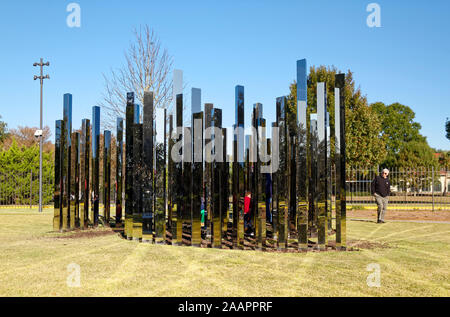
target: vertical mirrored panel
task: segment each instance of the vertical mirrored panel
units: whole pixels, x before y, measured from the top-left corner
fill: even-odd
[[[326,163],[327,171],[327,198],[326,202],[327,218],[327,229],[328,235],[332,230],[332,185],[331,168],[332,164],[331,159],[331,148],[330,144],[331,136],[330,123],[330,119],[329,112],[326,112],[326,138],[327,142],[326,147],[327,165]]]
[[[70,215],[69,217],[70,221],[69,226],[71,229],[75,229],[76,215],[76,211],[77,205],[76,207],[77,179],[77,171],[76,171],[78,155],[78,151],[77,136],[75,131],[71,135],[70,159],[70,186],[69,205]]]
[[[183,94],[183,71],[178,69],[174,69],[173,72],[173,99],[175,103],[175,107],[176,105],[176,103],[177,95],[182,94]]]
[[[134,163],[133,154],[133,138],[134,112],[135,109],[134,104],[134,93],[130,92],[127,95],[126,118],[126,141],[125,164],[125,222],[125,234],[128,239],[132,239],[133,213],[133,167]]]
[[[62,174],[61,176],[63,181],[62,188],[62,207],[63,211],[62,224],[62,229],[66,230],[70,228],[70,211],[71,169],[71,142],[72,120],[72,94],[64,94],[63,99],[64,99],[63,118],[64,123],[63,136],[63,141],[61,145],[62,151],[61,150],[62,160]]]
[[[299,250],[306,251],[308,246],[308,213],[309,201],[308,193],[310,174],[310,152],[308,128],[309,118],[307,110],[307,64],[306,59],[297,60],[297,111],[298,125],[297,138],[296,161],[296,178],[297,220]]]
[[[297,213],[297,202],[296,185],[297,181],[296,176],[296,172],[297,166],[296,166],[297,138],[298,127],[297,118],[297,111],[296,106],[288,105],[286,100],[285,106],[286,118],[286,133],[287,151],[286,155],[287,179],[287,216],[287,247],[298,249]]]
[[[235,87],[235,127],[233,145],[233,223],[233,244],[240,248],[244,248],[244,201],[245,197],[244,150],[244,87],[239,85]]]
[[[212,152],[212,147],[213,143],[212,138],[212,126],[213,104],[207,102],[204,106],[204,112],[205,118],[204,125],[205,133],[204,131],[205,155],[204,171],[205,201],[205,207],[204,212],[202,216],[202,245],[206,246],[210,246],[212,241],[211,226],[212,204],[213,204],[212,197]]]
[[[85,230],[88,226],[89,220],[89,209],[90,193],[89,188],[90,180],[89,182],[90,150],[90,143],[91,145],[90,136],[91,132],[90,121],[89,119],[83,119],[80,140],[80,183],[81,187],[80,198],[80,227]]]
[[[156,134],[155,138],[156,142],[154,145],[154,164],[155,168],[154,181],[154,196],[155,200],[154,221],[154,239],[156,243],[160,243],[164,242],[165,228],[165,215],[166,211],[165,204],[166,187],[165,182],[166,173],[165,152],[165,113],[166,109],[160,108],[155,108],[155,116],[156,118],[155,123],[156,127],[155,128]]]
[[[277,221],[278,229],[277,227],[278,247],[280,249],[286,249],[287,245],[287,227],[289,200],[289,188],[288,167],[289,169],[288,160],[288,131],[286,117],[286,96],[276,98],[276,106],[277,124],[279,136],[278,142],[279,144],[279,167],[274,176],[276,178],[277,196]],[[278,140],[273,140],[271,141],[275,142]]]
[[[122,222],[123,195],[123,133],[124,129],[123,122],[123,118],[118,117],[116,123],[116,166],[115,191],[116,211],[115,218],[116,226],[119,226]]]
[[[166,235],[166,240],[167,244],[172,244],[173,237],[176,236],[176,224],[173,220],[174,195],[174,161],[172,158],[172,152],[174,144],[173,133],[173,116],[171,113],[169,116],[169,132],[168,145],[167,170],[168,168],[167,176],[168,174],[167,183],[167,212]]]
[[[174,161],[174,171],[173,175],[174,183],[173,190],[174,188],[173,197],[173,207],[172,211],[173,215],[173,221],[176,227],[176,233],[173,237],[173,243],[180,245],[182,244],[182,207],[184,201],[183,178],[182,174],[183,168],[183,164],[182,160],[183,154],[183,147],[182,149],[183,141],[183,95],[179,93],[176,97],[176,123],[175,134],[176,136],[174,148],[171,154]]]
[[[187,246],[191,246],[192,230],[192,158],[191,127],[184,127],[183,144],[183,166],[182,177],[183,195],[183,199],[181,207],[182,227],[183,236],[182,237],[182,244]]]
[[[318,164],[317,160],[318,156],[318,148],[317,117],[317,113],[315,113],[310,115],[310,169],[309,188],[308,186],[309,191],[308,195],[309,199],[308,223],[309,235],[312,237],[317,237],[317,202],[318,170]]]
[[[272,160],[271,156],[272,150],[272,138],[267,138],[267,144],[266,142],[267,149],[267,153],[269,160],[264,164],[268,171],[264,174],[265,180],[265,186],[264,190],[266,199],[265,198],[266,210],[266,235],[265,242],[263,247],[266,249],[272,249],[276,243],[274,239],[274,228],[273,221],[274,223],[273,210],[273,201],[275,197],[273,194],[273,185]]]
[[[346,250],[346,196],[345,179],[346,175],[345,166],[345,97],[344,93],[345,91],[345,74],[337,74],[335,77],[335,154],[336,180],[336,245],[337,249]]]
[[[80,188],[80,132],[73,132],[71,137],[72,141],[71,158],[72,169],[71,184],[71,228],[80,228],[80,200],[79,198]]]
[[[202,222],[202,217],[204,217],[205,209],[205,203],[203,189],[203,112],[192,113],[193,119],[193,127],[192,131],[193,147],[193,156],[192,187],[192,246],[201,246],[201,232]]]
[[[55,166],[54,179],[54,206],[53,229],[55,231],[59,231],[61,228],[61,224],[60,222],[62,218],[61,211],[62,213],[61,204],[61,133],[63,121],[61,120],[56,120],[55,125],[55,155],[54,162]]]
[[[142,239],[142,211],[143,171],[143,161],[142,157],[143,151],[143,124],[135,123],[134,122],[133,129],[133,178],[132,182],[133,186],[133,229],[132,236],[133,240],[138,241]]]
[[[154,107],[153,102],[153,92],[146,92],[144,94],[143,121],[143,142],[142,165],[142,218],[142,238],[144,242],[153,242],[153,221],[154,215],[153,204],[155,188],[153,187],[154,181],[153,173],[154,147],[154,115],[153,111]]]
[[[317,85],[317,142],[318,150],[317,154],[318,170],[317,168],[318,176],[317,192],[318,226],[318,241],[319,249],[326,250],[328,233],[327,226],[328,228],[327,213],[328,179],[327,175],[328,173],[327,150],[328,144],[327,140],[326,119],[326,86],[324,82],[319,82]]]
[[[259,116],[256,144],[257,142],[257,160],[255,168],[255,172],[256,178],[255,182],[256,186],[255,190],[256,192],[256,197],[255,199],[256,203],[257,239],[258,249],[265,250],[266,238],[266,229],[268,201],[269,197],[266,189],[268,180],[268,173],[263,173],[263,168],[267,168],[267,148],[266,125],[266,120]],[[261,110],[260,116],[262,116],[262,108]]]
[[[104,222],[107,227],[110,223],[110,212],[111,190],[111,131],[105,130],[104,133],[103,161],[103,193],[104,215]]]
[[[213,112],[212,123],[213,131],[212,135],[213,149],[212,176],[212,213],[211,217],[212,221],[213,247],[220,248],[222,243],[222,218],[221,207],[222,209],[221,200],[221,174],[223,154],[222,153],[223,148],[222,129],[222,110],[214,107]]]
[[[222,247],[228,248],[232,247],[231,233],[229,230],[229,212],[232,211],[232,207],[230,210],[230,183],[230,174],[228,158],[227,151],[227,129],[223,127],[222,131],[223,143],[222,159],[223,163],[222,163],[220,183],[221,183],[221,193],[220,197],[221,209],[221,215],[222,237]]]
[[[199,88],[192,88],[191,91],[191,112],[192,114],[201,112],[201,89]]]
[[[92,220],[94,226],[98,226],[99,208],[99,201],[100,195],[99,191],[100,187],[99,178],[99,169],[100,165],[99,160],[100,126],[100,107],[94,106],[92,109],[92,179]]]

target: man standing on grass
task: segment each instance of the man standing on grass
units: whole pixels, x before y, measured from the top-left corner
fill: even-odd
[[[390,193],[390,182],[388,177],[389,173],[389,169],[383,169],[381,175],[376,176],[371,185],[371,190],[376,200],[378,206],[377,213],[377,223],[385,223],[384,218],[388,202],[388,198]]]

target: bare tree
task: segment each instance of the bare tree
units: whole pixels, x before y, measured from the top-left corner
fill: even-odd
[[[109,75],[103,74],[105,82],[105,91],[103,95],[103,99],[99,104],[104,110],[106,118],[102,122],[103,127],[114,131],[117,117],[124,117],[126,109],[126,92],[134,92],[137,102],[143,103],[144,91],[152,91],[154,94],[154,107],[165,108],[169,111],[172,104],[172,77],[171,79],[173,61],[167,50],[161,48],[161,43],[154,31],[147,25],[133,30],[134,38],[125,54],[126,65],[116,70],[111,70]]]

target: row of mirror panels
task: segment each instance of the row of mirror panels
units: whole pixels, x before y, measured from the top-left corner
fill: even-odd
[[[307,60],[298,60],[297,65],[297,101],[293,106],[285,96],[276,98],[276,121],[271,124],[271,136],[266,135],[267,123],[263,116],[263,104],[255,103],[250,117],[251,135],[244,136],[244,86],[235,86],[235,122],[231,140],[227,140],[227,129],[222,126],[222,110],[207,103],[201,112],[201,90],[192,88],[190,127],[183,125],[183,94],[176,94],[175,113],[168,115],[165,109],[155,109],[153,92],[144,92],[142,118],[133,93],[127,93],[125,125],[122,118],[117,118],[116,145],[115,217],[111,217],[111,131],[103,132],[103,215],[99,217],[100,187],[100,107],[93,107],[92,121],[83,118],[80,132],[72,132],[72,95],[64,94],[63,120],[56,121],[55,145],[55,201],[54,230],[61,230],[97,226],[100,219],[105,225],[124,226],[124,236],[133,240],[180,245],[249,249],[296,249],[305,251],[309,248],[327,249],[329,235],[336,233],[336,247],[344,250],[346,246],[345,165],[345,78],[343,74],[336,75],[335,82],[334,129],[330,121],[326,83],[317,83],[317,112],[312,114],[307,101]],[[331,184],[331,167],[334,163],[337,173],[336,184]],[[227,143],[231,143],[232,156],[227,155]],[[332,226],[332,210],[335,210],[335,227]],[[158,134],[163,136],[161,142],[155,142]],[[335,207],[332,206],[331,195],[335,195]],[[182,159],[173,161],[174,154]]]

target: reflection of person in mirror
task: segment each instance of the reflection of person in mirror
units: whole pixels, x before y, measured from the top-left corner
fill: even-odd
[[[244,199],[244,222],[245,230],[250,234],[252,233],[251,214],[252,210],[251,209],[252,195],[250,191],[248,191]]]
[[[390,182],[388,177],[389,173],[389,169],[383,169],[381,175],[375,177],[371,185],[371,191],[375,198],[376,202],[378,206],[377,213],[377,223],[385,223],[384,218],[386,211],[388,202],[388,198],[390,193]]]

